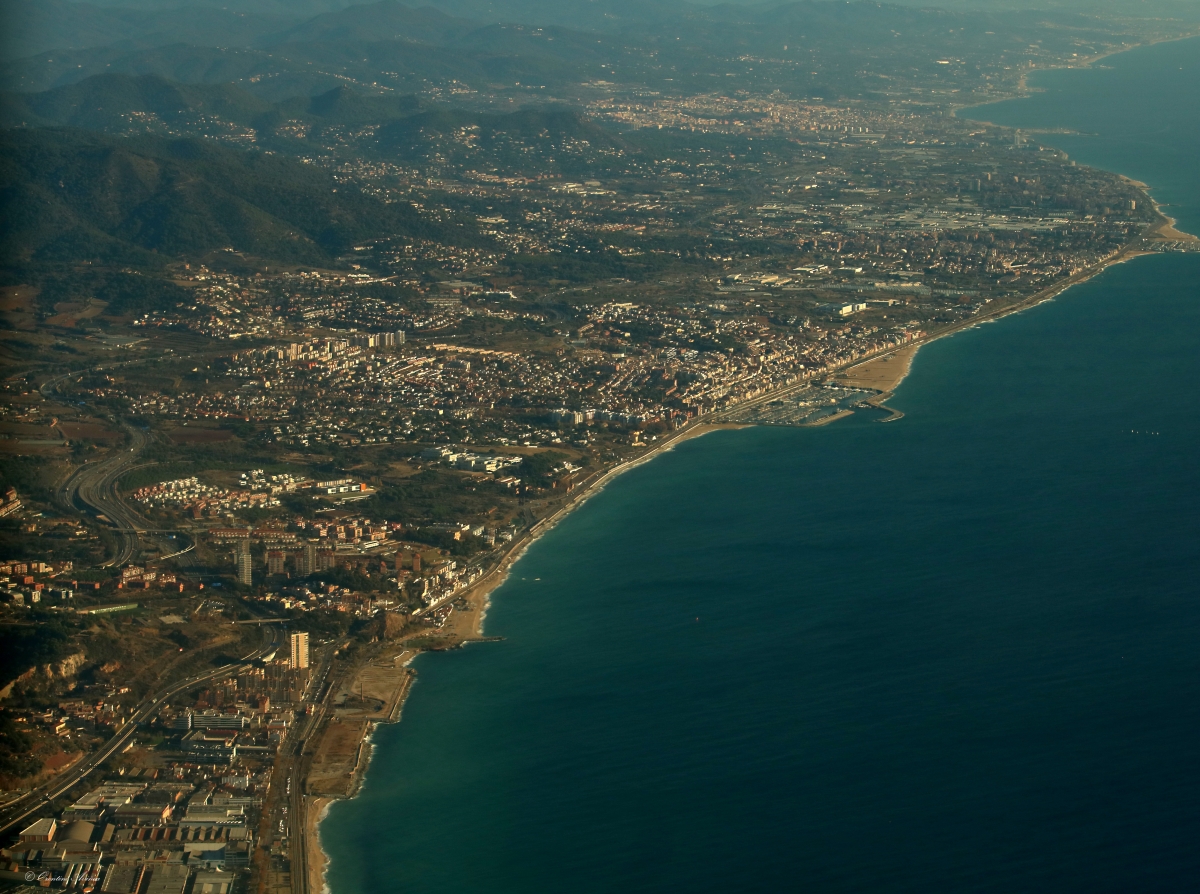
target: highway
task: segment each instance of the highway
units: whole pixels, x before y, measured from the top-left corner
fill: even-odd
[[[51,801],[61,796],[98,766],[125,747],[140,725],[152,719],[162,707],[177,695],[198,684],[254,661],[279,648],[281,627],[266,628],[271,637],[263,646],[238,660],[183,680],[156,694],[148,697],[120,730],[100,748],[60,775],[8,805],[0,817],[0,837],[8,834]]]
[[[116,486],[119,479],[135,462],[149,440],[147,433],[127,426],[131,439],[129,447],[120,448],[104,458],[78,467],[59,491],[59,498],[65,506],[77,510],[86,507],[108,519],[116,532],[118,541],[115,556],[99,567],[113,567],[127,564],[137,556],[140,545],[140,534],[148,533],[142,519],[119,499]],[[58,375],[48,380],[38,388],[42,396],[50,400],[58,391],[59,383],[91,373],[149,362],[152,358],[138,358]],[[182,356],[178,360],[190,359]]]
[[[117,547],[113,557],[100,567],[111,567],[127,564],[137,556],[140,546],[139,533],[147,527],[136,514],[122,502],[117,492],[117,482],[134,462],[148,441],[147,433],[130,428],[130,446],[97,461],[85,464],[77,469],[60,489],[59,498],[67,506],[78,510],[83,505],[108,519],[116,531]]]

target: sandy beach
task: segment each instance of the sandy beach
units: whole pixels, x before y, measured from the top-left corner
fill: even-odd
[[[851,386],[889,393],[894,391],[910,371],[913,360],[920,346],[919,342],[896,349],[892,352],[854,365],[847,368],[837,376],[837,381]]]
[[[403,665],[404,681],[397,686],[397,677],[381,687],[378,679],[372,680],[372,693],[365,692],[365,680],[378,676],[378,664],[368,663],[342,685],[350,694],[360,690],[368,702],[356,716],[334,717],[321,738],[312,772],[305,782],[310,792],[316,783],[318,797],[312,799],[305,818],[308,894],[326,891],[324,876],[327,858],[320,846],[318,822],[332,801],[352,797],[370,760],[361,747],[378,722],[396,722],[410,688],[411,673],[406,666],[423,648],[412,640],[425,638],[428,645],[443,648],[484,639],[483,626],[491,593],[505,581],[513,565],[523,556],[529,546],[616,477],[651,460],[680,443],[722,429],[738,429],[746,426],[697,421],[659,440],[645,452],[597,473],[580,483],[565,504],[537,522],[511,545],[494,567],[475,583],[448,599],[466,608],[455,608],[440,630],[424,631],[397,644],[392,667]],[[1137,248],[1141,238],[1104,261],[1026,299],[990,310],[928,334],[923,339],[855,361],[835,372],[836,380],[880,392],[869,403],[892,414],[883,421],[894,421],[903,415],[884,404],[907,374],[921,345],[985,321],[995,320],[1049,300],[1071,287],[1092,278],[1108,267],[1145,253]],[[436,603],[417,614],[425,614],[442,603]],[[348,773],[345,768],[352,760],[353,766]],[[336,781],[333,786],[319,784]]]
[[[353,796],[369,761],[369,751],[362,747],[378,722],[397,722],[415,672],[407,667],[415,655],[429,648],[447,648],[485,639],[483,627],[492,592],[506,580],[511,568],[524,555],[529,546],[616,477],[687,440],[721,429],[739,429],[742,425],[697,420],[657,441],[645,452],[606,469],[600,469],[579,484],[565,503],[530,527],[480,580],[444,601],[417,612],[423,616],[448,601],[456,605],[441,628],[402,636],[389,659],[370,661],[343,682],[342,692],[361,697],[357,710],[340,709],[323,733],[306,787],[318,797],[309,798],[305,821],[306,848],[309,857],[306,875],[308,894],[328,891],[324,876],[327,859],[319,844],[319,823],[332,801]],[[833,372],[832,378],[841,383],[879,392],[866,402],[892,414],[880,421],[896,421],[904,415],[884,403],[911,370],[914,358],[922,345],[978,324],[1002,318],[1040,304],[1118,264],[1148,253],[1143,247],[1146,240],[1200,241],[1176,229],[1174,220],[1160,213],[1161,222],[1103,261],[1025,299],[998,306],[932,332],[918,340],[852,362]],[[832,423],[850,412],[825,419]]]
[[[305,823],[305,834],[309,843],[307,850],[308,857],[307,866],[303,868],[307,875],[307,891],[312,892],[325,892],[328,888],[325,877],[327,858],[319,843],[318,828],[334,799],[318,797],[310,800],[307,804]]]
[[[1146,242],[1200,242],[1200,238],[1177,229],[1175,220],[1163,214],[1158,204],[1153,203],[1161,221],[1150,227],[1139,237],[1105,260],[1025,299],[987,310],[975,316],[937,330],[907,345],[881,352],[864,360],[857,360],[834,374],[834,380],[851,386],[875,390],[881,392],[866,403],[892,412],[884,421],[900,419],[904,415],[886,406],[886,401],[910,371],[914,357],[922,345],[978,324],[996,320],[1013,313],[1017,313],[1058,296],[1073,286],[1088,281],[1110,267],[1154,252],[1143,247]],[[1151,187],[1136,181],[1129,181],[1146,190]]]
[[[483,638],[482,626],[491,593],[507,579],[510,569],[524,554],[531,544],[550,530],[568,514],[576,509],[618,476],[653,459],[660,454],[683,442],[718,430],[739,429],[746,426],[731,424],[696,422],[665,437],[643,454],[629,459],[611,468],[594,473],[592,477],[583,481],[564,505],[539,521],[515,541],[495,567],[476,583],[462,591],[459,597],[467,600],[470,607],[467,611],[456,611],[450,618],[455,622],[454,633],[467,634],[464,640]]]
[[[390,651],[390,657],[376,658],[361,666],[342,682],[338,692],[347,698],[318,736],[316,752],[305,776],[305,814],[303,823],[307,861],[304,890],[311,894],[329,890],[325,878],[328,860],[320,844],[319,824],[333,802],[353,796],[370,762],[369,738],[378,722],[397,722],[416,673],[407,667],[415,656],[428,648],[445,648],[486,640],[482,629],[492,592],[506,580],[512,566],[522,557],[530,545],[620,474],[647,462],[680,443],[717,430],[743,428],[739,425],[699,422],[663,437],[645,452],[585,479],[562,506],[543,518],[512,543],[494,567],[479,580],[446,600],[455,606],[441,628],[416,632],[401,638]],[[445,603],[435,603],[417,614],[424,615]]]
[[[1163,241],[1195,243],[1200,242],[1200,237],[1178,230],[1176,224],[1175,218],[1165,217],[1165,223],[1155,230],[1149,238]]]
[[[407,665],[423,648],[415,641],[424,638],[430,647],[446,648],[484,639],[483,625],[492,592],[506,580],[513,565],[523,556],[529,546],[616,477],[651,460],[680,443],[722,429],[738,429],[746,426],[697,421],[663,438],[644,453],[585,479],[562,506],[537,522],[511,545],[495,566],[478,581],[447,600],[466,607],[454,609],[440,630],[424,631],[397,644],[393,667],[403,664],[404,680],[391,675],[390,685],[379,686],[377,665],[369,662],[343,684],[344,691],[360,691],[367,702],[356,716],[334,717],[322,736],[311,773],[306,780],[306,790],[321,789],[311,801],[305,819],[308,892],[314,894],[328,890],[323,877],[328,860],[319,843],[319,820],[334,800],[352,797],[370,761],[362,747],[377,723],[397,721],[413,676]],[[880,392],[867,402],[892,414],[883,421],[894,421],[904,415],[884,405],[886,400],[910,370],[914,357],[922,345],[974,325],[1016,313],[1057,296],[1070,287],[1090,279],[1108,267],[1144,253],[1131,245],[1099,264],[1029,298],[991,310],[929,334],[922,339],[855,362],[836,372],[837,380]],[[371,694],[365,691],[365,682],[374,676]],[[425,614],[442,603],[436,603],[418,614]],[[849,412],[827,420],[832,422]]]

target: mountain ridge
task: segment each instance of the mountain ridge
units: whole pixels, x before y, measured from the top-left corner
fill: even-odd
[[[461,227],[451,229],[424,218],[408,203],[385,203],[351,188],[340,190],[330,172],[285,157],[228,148],[204,139],[153,137],[119,138],[71,128],[6,130],[0,133],[0,238],[7,267],[26,267],[66,260],[120,263],[192,258],[227,248],[283,263],[330,263],[359,240],[390,236],[478,241],[477,233]]]

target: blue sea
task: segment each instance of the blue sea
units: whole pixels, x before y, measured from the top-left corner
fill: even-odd
[[[379,728],[373,760],[360,796],[335,805],[321,828],[333,894],[499,892],[1176,892],[1200,888],[1200,254],[1136,259],[1027,312],[925,346],[892,403],[906,416],[886,425],[863,413],[826,428],[724,431],[690,441],[621,477],[533,546],[494,596],[486,632],[505,640],[418,658],[419,678],[399,724]],[[1080,135],[1044,137],[1080,161],[1146,181],[1184,229],[1200,227],[1200,41],[1134,50],[1091,70],[1044,73],[1033,80],[1045,93],[968,114],[1021,127],[1071,127]]]

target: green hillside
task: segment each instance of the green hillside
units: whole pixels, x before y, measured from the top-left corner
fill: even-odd
[[[153,74],[137,75],[107,73],[39,93],[9,93],[0,95],[0,127],[66,126],[119,133],[147,130],[159,122],[176,130],[199,129],[204,122],[220,121],[253,128],[270,128],[284,120],[298,120],[327,125],[352,125],[384,122],[419,110],[417,99],[409,95],[365,96],[341,85],[316,96],[297,96],[279,103],[269,102],[234,84],[181,84]]]
[[[326,133],[336,133],[340,150],[361,156],[415,162],[438,157],[454,163],[481,163],[527,173],[575,173],[594,163],[598,153],[614,153],[631,148],[627,140],[568,108],[557,106],[524,108],[507,114],[454,108],[426,109],[411,95],[366,95],[343,85],[316,96],[300,96],[271,104],[235,85],[182,85],[151,75],[104,74],[38,94],[6,94],[0,97],[0,127],[73,127],[126,136],[147,134],[228,138],[230,124],[243,128],[247,141],[281,154],[303,157],[327,149]],[[348,136],[344,129],[366,127],[359,135]],[[280,126],[286,124],[288,136],[280,136]]]
[[[98,75],[76,83],[40,93],[30,94],[9,93],[0,98],[0,123],[4,126],[67,126],[98,130],[110,129],[130,120],[131,115],[153,115],[169,123],[186,116],[200,114],[216,115],[225,120],[246,125],[274,108],[271,104],[232,84],[214,85],[189,85],[171,82],[157,76],[112,73]]]
[[[327,264],[359,240],[395,235],[468,241],[479,237],[458,227],[452,234],[422,219],[412,207],[403,203],[385,204],[351,189],[339,190],[329,173],[281,156],[232,150],[205,140],[148,138],[123,139],[65,129],[6,131],[0,139],[0,234],[7,266],[23,267],[61,261],[147,262],[150,258],[187,258],[226,248],[277,261]]]

